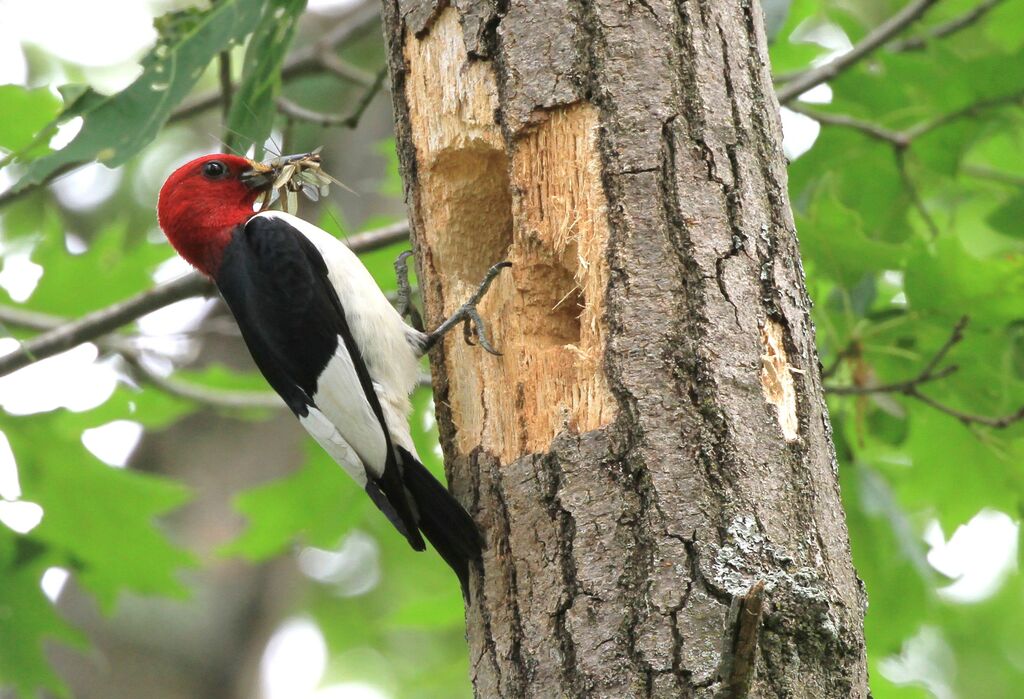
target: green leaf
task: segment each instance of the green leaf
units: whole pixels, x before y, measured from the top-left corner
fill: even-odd
[[[770,36],[770,56],[773,73],[779,75],[810,67],[812,61],[826,51],[817,43],[793,40],[794,31],[800,26],[821,17],[821,4],[815,0],[793,0],[786,9],[780,8],[784,14],[784,21],[773,36]]]
[[[891,474],[893,486],[903,506],[909,511],[926,513],[937,518],[945,531],[951,533],[986,507],[1012,512],[1024,501],[1024,481],[1018,467],[1024,455],[1022,440],[1016,439],[1009,443],[993,443],[962,425],[955,419],[936,410],[918,409],[913,415],[905,451],[912,461],[912,467]],[[985,473],[985,477],[965,477],[966,473]]]
[[[935,602],[933,582],[937,576],[925,561],[925,547],[911,523],[895,501],[884,479],[866,464],[844,465],[840,472],[843,498],[851,539],[855,567],[865,583],[870,602],[865,622],[866,630],[873,642],[868,651],[874,657],[883,657],[898,652],[904,640],[915,633]]]
[[[851,129],[823,126],[820,136],[810,151],[794,161],[790,169],[790,189],[794,207],[797,213],[805,212],[817,195],[820,187],[833,187],[831,194],[846,209],[855,213],[861,223],[861,229],[873,240],[896,243],[902,243],[915,234],[906,217],[911,201],[905,189],[891,147]],[[848,264],[859,264],[857,260],[847,258]],[[801,241],[806,232],[800,230]]]
[[[1007,199],[1005,203],[996,210],[992,212],[988,219],[991,226],[1006,235],[1018,238],[1024,238],[1024,187],[1020,187],[1014,196]]]
[[[103,610],[111,610],[121,590],[180,598],[187,590],[177,578],[179,568],[194,564],[189,554],[173,545],[155,525],[154,519],[183,504],[188,496],[184,486],[150,475],[106,466],[93,457],[80,442],[82,430],[97,425],[91,412],[77,413],[60,410],[47,414],[11,419],[12,427],[4,429],[15,455],[24,499],[43,506],[43,520],[31,533],[31,538],[63,557],[64,565],[75,570],[78,581],[95,595]]]
[[[805,214],[797,216],[797,223],[802,252],[815,269],[850,287],[867,274],[887,269],[900,269],[903,265],[903,258],[906,253],[903,246],[870,239],[865,235],[862,219],[858,212],[845,206],[836,195],[838,184],[831,179],[822,179]]]
[[[919,311],[929,311],[940,317],[955,319],[968,312],[976,324],[999,324],[1012,322],[1024,316],[1024,259],[1017,257],[1000,259],[976,257],[957,237],[945,236],[936,241],[932,249],[921,248],[908,262],[905,283],[907,297],[911,307]]]
[[[282,552],[299,536],[312,545],[328,548],[335,546],[341,536],[366,511],[369,501],[348,475],[312,440],[307,440],[307,460],[301,469],[288,476],[248,490],[235,498],[235,509],[249,519],[249,526],[244,533],[220,550],[222,555],[239,556],[255,561],[269,558]]]
[[[56,213],[48,210],[43,217],[48,230],[45,237],[32,251],[32,260],[44,268],[42,279],[25,306],[36,310],[68,316],[77,316],[109,305],[153,286],[151,273],[158,264],[166,260],[171,252],[167,246],[149,242],[120,222],[111,223],[96,236],[85,253],[74,256],[67,251],[62,235],[53,235],[53,229],[61,230]],[[69,280],[78,280],[73,293],[69,294]],[[103,280],[103,283],[86,283],[85,280]]]
[[[240,42],[255,29],[264,3],[253,0],[222,0],[200,15],[190,11],[185,17],[159,25],[165,32],[142,62],[143,72],[131,85],[121,92],[109,97],[88,89],[65,108],[55,121],[64,122],[74,117],[82,117],[84,122],[80,132],[65,148],[33,160],[25,150],[18,153],[18,160],[29,163],[15,190],[43,181],[64,165],[98,160],[111,168],[122,164],[153,140],[175,107],[190,91],[209,63],[220,51]]]
[[[251,144],[256,146],[255,159],[262,159],[263,145],[271,132],[276,111],[275,101],[281,86],[280,68],[291,44],[299,17],[305,8],[306,0],[271,0],[266,5],[261,20],[247,46],[241,83],[233,98],[227,126],[227,149],[232,152],[245,152]]]
[[[44,642],[56,640],[78,647],[85,647],[85,638],[58,615],[53,605],[41,591],[40,580],[46,565],[36,561],[29,565],[20,565],[9,561],[0,567],[0,649],[0,688],[10,687],[23,697],[36,696],[39,690],[47,690],[60,697],[70,696],[67,689],[53,671],[44,652]],[[13,546],[19,537],[0,524],[0,547]]]
[[[27,147],[32,143],[35,136],[51,123],[60,109],[61,103],[47,88],[29,90],[17,85],[2,85],[0,89],[0,113],[4,114],[0,122],[0,149],[11,151],[18,151]]]

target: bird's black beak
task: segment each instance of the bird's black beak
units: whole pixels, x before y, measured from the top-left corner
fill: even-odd
[[[318,151],[276,157],[264,163],[251,162],[252,167],[241,173],[240,178],[243,184],[251,189],[264,191],[271,188],[285,167],[294,162],[304,160],[308,160],[319,157]]]
[[[250,189],[264,191],[269,189],[273,184],[277,176],[277,172],[271,167],[258,163],[253,162],[251,168],[242,172],[240,176],[241,182]]]

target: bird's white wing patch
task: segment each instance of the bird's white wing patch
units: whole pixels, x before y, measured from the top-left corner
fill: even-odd
[[[357,454],[325,415],[315,407],[310,405],[308,415],[299,418],[299,422],[320,445],[361,487],[365,487],[367,480],[366,470]]]
[[[357,255],[343,243],[318,227],[293,215],[278,211],[265,211],[256,216],[278,219],[289,225],[313,243],[325,261],[331,281],[343,306],[354,341],[361,349],[361,354],[373,381],[393,442],[415,454],[408,426],[408,416],[411,409],[409,397],[419,378],[420,364],[416,349],[423,336],[406,324],[391,305]],[[348,428],[335,417],[343,412],[325,404],[322,383],[318,388],[317,403],[342,431]],[[342,396],[353,402],[363,394],[353,373],[353,385],[342,393],[331,395],[336,399]],[[359,453],[364,454],[355,441],[350,440]],[[381,455],[385,448],[381,440]],[[384,468],[382,457],[378,463]]]
[[[372,475],[380,477],[385,466],[387,445],[380,423],[373,411],[360,383],[352,359],[340,335],[337,349],[318,379],[316,393],[311,397],[322,414],[336,430],[340,436],[355,452]]]

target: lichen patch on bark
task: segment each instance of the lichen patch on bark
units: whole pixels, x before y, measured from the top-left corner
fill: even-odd
[[[784,329],[782,325],[769,317],[760,331],[763,348],[761,375],[761,383],[766,400],[775,407],[779,424],[785,439],[790,442],[799,438],[799,430],[795,385],[792,375],[793,369],[788,362],[784,342]]]
[[[493,341],[504,355],[496,358],[466,345],[456,332],[445,341],[444,361],[448,369],[448,403],[461,420],[455,443],[464,455],[481,446],[505,463],[529,453],[545,452],[556,435],[564,431],[585,432],[610,424],[616,411],[603,371],[605,289],[608,283],[606,203],[600,177],[600,158],[596,147],[597,109],[586,102],[546,110],[509,146],[496,120],[497,90],[493,66],[487,61],[469,58],[455,8],[443,9],[426,35],[406,41],[406,95],[420,183],[416,225],[422,240],[420,265],[444,272],[427,275],[436,282],[423,292],[437,295],[446,314],[454,311],[473,290],[491,264],[507,258],[514,266],[500,276],[480,307]]]

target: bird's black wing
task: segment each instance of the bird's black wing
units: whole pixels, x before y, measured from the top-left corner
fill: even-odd
[[[323,435],[321,427],[344,427],[341,433],[365,429],[383,437],[385,460],[384,464],[363,464],[366,469],[366,490],[375,503],[417,551],[425,547],[404,486],[400,466],[372,380],[346,321],[345,311],[330,280],[326,264],[317,248],[303,235],[285,221],[276,218],[257,216],[235,231],[224,253],[215,281],[240,328],[244,340],[262,374],[322,445],[341,435]],[[331,426],[315,406],[318,382],[333,363],[342,362],[353,378],[350,384],[352,406],[368,406],[369,412],[359,425]]]

